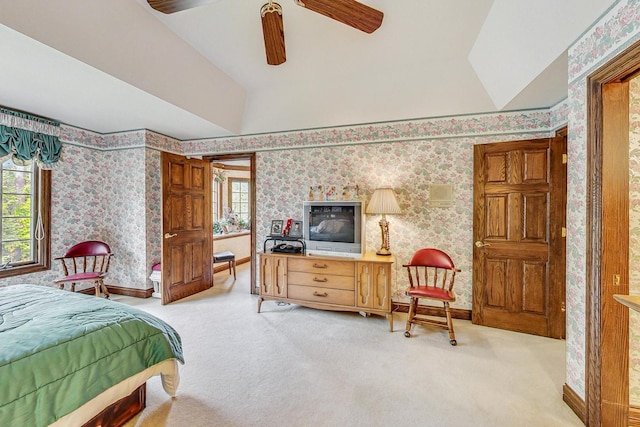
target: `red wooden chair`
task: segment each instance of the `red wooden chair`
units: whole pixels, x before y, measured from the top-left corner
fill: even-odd
[[[94,286],[96,296],[100,296],[101,291],[105,296],[105,298],[109,298],[109,293],[103,281],[108,271],[110,259],[113,255],[108,245],[101,241],[84,241],[73,246],[61,257],[54,258],[60,260],[64,271],[65,277],[54,281],[61,289],[65,289],[65,284],[70,283],[70,291],[74,292],[76,283],[92,282]]]
[[[417,251],[411,259],[409,264],[402,266],[407,268],[409,282],[410,286],[406,289],[406,293],[411,299],[404,337],[411,337],[411,328],[413,324],[439,327],[448,330],[451,345],[457,345],[450,310],[449,303],[455,301],[453,290],[455,274],[461,270],[456,268],[450,257],[443,251],[431,248],[425,248]],[[446,321],[435,319],[431,317],[419,316],[417,312],[418,303],[420,299],[439,301],[443,303],[446,316]]]

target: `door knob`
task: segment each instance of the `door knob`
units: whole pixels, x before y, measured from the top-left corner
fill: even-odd
[[[167,239],[177,236],[177,233],[169,234],[171,233],[165,233],[164,236],[165,239]]]
[[[479,248],[487,246],[492,246],[488,243],[485,243],[481,241],[476,241],[475,244],[475,246]]]

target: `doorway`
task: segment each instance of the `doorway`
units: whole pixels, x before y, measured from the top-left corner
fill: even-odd
[[[585,420],[587,425],[625,425],[629,424],[629,373],[628,369],[629,351],[629,310],[613,300],[612,294],[628,294],[629,272],[629,81],[640,72],[640,42],[637,42],[587,78],[587,109],[588,115],[587,162],[587,228],[590,232],[587,237],[587,280],[586,333]]]
[[[212,167],[212,204],[214,236],[213,241],[213,252],[219,252],[225,250],[230,250],[236,254],[236,264],[250,263],[250,293],[257,294],[258,290],[256,286],[255,233],[256,200],[255,185],[255,153],[243,153],[206,156],[202,159],[209,161]],[[235,219],[233,224],[229,224],[229,216],[230,212]],[[214,268],[214,273],[222,268],[227,268],[226,264]]]

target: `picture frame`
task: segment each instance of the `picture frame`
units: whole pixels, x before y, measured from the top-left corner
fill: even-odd
[[[302,221],[292,221],[291,227],[289,231],[289,237],[296,237],[298,238],[303,237],[303,228]]]
[[[283,227],[284,221],[282,220],[272,220],[271,224],[270,235],[271,236],[282,236]]]

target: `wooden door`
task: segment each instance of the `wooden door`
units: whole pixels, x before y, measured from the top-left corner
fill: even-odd
[[[166,153],[162,153],[163,211],[162,232],[163,236],[162,255],[162,304],[166,304],[212,287],[212,226],[211,203],[211,176],[209,162]]]
[[[476,324],[562,339],[565,333],[564,307],[565,297],[565,250],[563,233],[566,199],[566,166],[563,161],[566,145],[566,133],[555,138],[480,145],[474,147],[474,252],[472,321]]]

